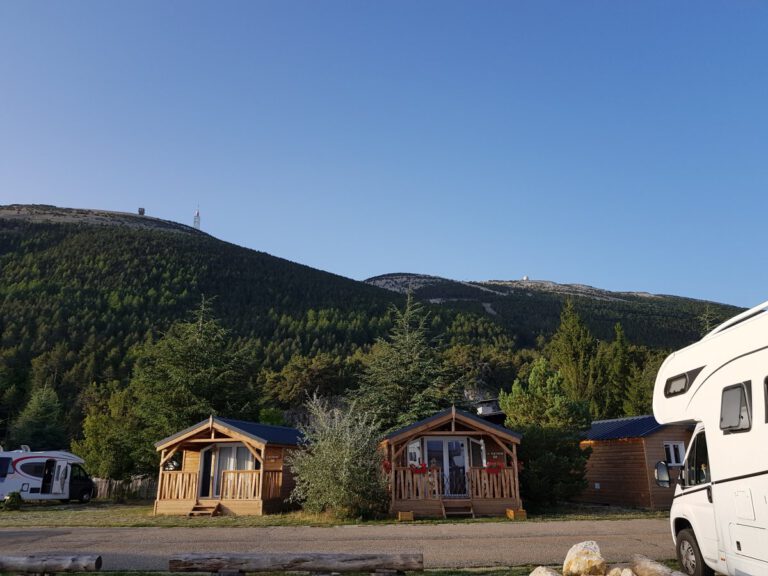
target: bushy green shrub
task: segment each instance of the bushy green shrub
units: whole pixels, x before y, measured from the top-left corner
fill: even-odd
[[[3,504],[3,510],[20,510],[23,502],[23,500],[19,492],[10,492],[6,497]]]
[[[386,506],[386,481],[382,468],[382,456],[378,450],[380,435],[379,428],[371,415],[361,411],[353,404],[344,408],[332,408],[324,401],[315,397],[306,403],[310,422],[300,428],[304,436],[302,448],[294,451],[288,457],[288,463],[295,476],[296,485],[291,496],[291,500],[302,504],[306,510],[315,513],[328,512],[340,517],[368,517],[383,512]]]

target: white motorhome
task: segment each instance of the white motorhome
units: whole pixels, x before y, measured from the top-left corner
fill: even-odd
[[[31,452],[25,445],[21,450],[3,451],[0,447],[0,502],[12,492],[18,492],[24,500],[60,500],[67,501],[74,499],[84,502],[89,502],[94,493],[94,484],[83,467],[84,460],[66,451]]]
[[[715,571],[733,576],[755,576],[768,574],[768,389],[768,301],[721,324],[698,342],[669,356],[660,369],[655,384],[653,402],[654,417],[662,424],[690,422],[695,428],[675,490],[670,520],[678,557],[685,572],[693,576],[710,576]],[[669,485],[669,472],[664,462],[657,464],[657,479],[661,485]]]

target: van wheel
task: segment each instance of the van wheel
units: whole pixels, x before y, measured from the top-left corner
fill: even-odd
[[[92,495],[92,491],[88,489],[81,491],[79,498],[78,499],[80,503],[86,503],[90,502]]]
[[[684,529],[677,534],[677,557],[680,565],[683,572],[689,576],[714,576],[715,572],[705,563],[696,539],[692,530],[688,529]]]

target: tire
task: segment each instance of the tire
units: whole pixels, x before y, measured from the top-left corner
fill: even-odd
[[[677,542],[676,549],[678,561],[680,565],[681,571],[689,576],[714,576],[715,572],[710,567],[706,565],[694,534],[691,529],[683,529],[677,535]]]
[[[89,489],[85,489],[81,491],[81,492],[78,499],[80,503],[87,503],[91,501],[92,495],[92,491]]]

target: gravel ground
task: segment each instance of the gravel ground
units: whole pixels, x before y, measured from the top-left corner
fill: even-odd
[[[167,570],[168,560],[172,555],[190,552],[314,552],[424,553],[425,568],[464,568],[561,563],[571,545],[584,540],[596,540],[607,560],[612,563],[627,562],[635,552],[661,560],[675,557],[667,519],[641,519],[636,520],[579,521],[560,521],[533,523],[477,523],[418,525],[399,524],[362,526],[314,527],[204,528],[0,528],[0,555],[29,555],[38,553],[81,554],[100,554],[103,558],[103,570]]]

